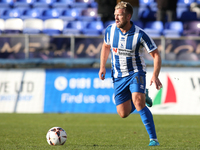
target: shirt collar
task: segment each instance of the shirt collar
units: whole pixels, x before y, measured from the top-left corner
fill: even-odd
[[[120,32],[122,31],[117,27],[116,27],[122,35],[126,35],[129,34],[127,35],[134,34],[135,30],[135,26],[133,22],[131,21],[130,21],[132,25],[132,26],[128,32],[124,33]]]

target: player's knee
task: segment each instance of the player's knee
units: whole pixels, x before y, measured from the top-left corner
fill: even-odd
[[[119,111],[118,112],[118,113],[121,118],[125,118],[129,116],[130,113]]]
[[[145,95],[141,94],[137,94],[133,96],[135,97],[134,98],[133,101],[135,106],[137,110],[140,110],[145,107]]]
[[[135,104],[136,109],[138,107],[144,107],[145,106],[145,102],[141,101],[135,101],[134,106]]]

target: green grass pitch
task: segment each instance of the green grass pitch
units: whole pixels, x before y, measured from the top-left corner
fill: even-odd
[[[156,127],[158,139],[161,145],[157,147],[148,147],[149,140],[148,135],[142,123],[139,114],[131,114],[128,118],[122,119],[116,114],[0,114],[0,150],[16,150],[14,149],[23,150],[63,150],[61,149],[70,150],[144,150],[148,149],[163,150],[200,150],[200,115],[154,115],[154,119]],[[46,134],[49,129],[55,126],[62,127],[67,133],[68,137],[66,143],[62,146],[49,146],[46,140]]]

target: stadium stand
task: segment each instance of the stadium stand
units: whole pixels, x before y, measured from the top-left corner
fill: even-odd
[[[0,11],[1,19],[5,20],[11,18],[19,18],[23,20],[31,18],[35,18],[44,20],[49,19],[56,18],[61,19],[68,24],[69,22],[74,21],[99,21],[101,20],[97,12],[97,3],[93,0],[36,0],[14,0],[16,1],[8,0],[0,0]],[[177,11],[177,21],[184,23],[192,21],[198,21],[200,12],[200,9],[195,8],[190,10],[190,6],[195,4],[196,8],[198,3],[200,3],[199,0],[178,0]],[[155,0],[140,0],[139,15],[140,20],[134,23],[144,29],[144,24],[150,24],[147,22],[156,22],[156,12],[157,4]],[[163,30],[164,36],[169,36],[170,31],[168,30],[173,26],[168,26],[168,22]],[[104,23],[104,28],[110,23],[112,22],[108,22]],[[174,34],[170,36],[179,36],[182,34],[176,35]],[[68,33],[66,26],[65,27],[65,28]],[[180,29],[182,29],[180,24]],[[199,11],[199,15],[198,12]]]

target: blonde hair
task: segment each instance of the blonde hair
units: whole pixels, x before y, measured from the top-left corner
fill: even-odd
[[[131,17],[133,13],[133,9],[131,4],[127,2],[122,1],[120,2],[115,6],[115,10],[118,9],[125,9],[125,13],[130,14],[131,14]]]

